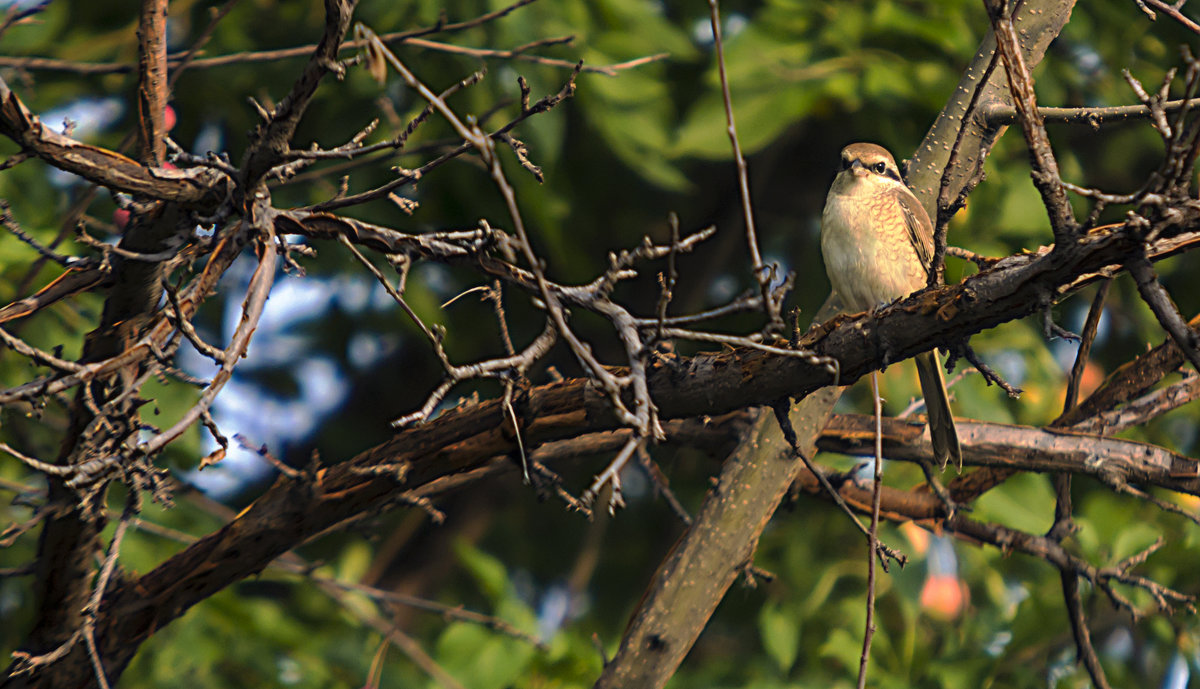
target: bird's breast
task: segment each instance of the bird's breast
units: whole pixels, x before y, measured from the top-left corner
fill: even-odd
[[[925,273],[908,232],[902,209],[890,194],[848,196],[831,192],[827,199],[822,218],[821,244],[827,274],[833,287],[848,308],[855,311],[867,310],[905,296],[924,286]]]

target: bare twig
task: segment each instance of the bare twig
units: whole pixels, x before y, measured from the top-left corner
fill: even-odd
[[[305,472],[298,470],[282,461],[269,451],[269,448],[264,444],[256,446],[244,434],[236,433],[233,437],[241,446],[244,449],[254,453],[271,465],[284,476],[293,480],[300,480],[306,478]]]
[[[875,450],[872,489],[871,523],[868,533],[868,565],[865,627],[858,671],[857,684],[858,689],[865,689],[867,677],[867,668],[872,640],[875,632],[876,562],[875,556],[878,540],[878,531],[881,501],[882,473],[882,399],[879,392],[878,372],[871,372],[875,425]]]
[[[3,36],[12,27],[21,23],[33,16],[43,11],[50,4],[50,0],[42,0],[33,5],[25,7],[21,4],[13,4],[8,7],[6,11],[2,22],[0,22],[0,36]]]
[[[1127,261],[1126,266],[1134,279],[1142,298],[1150,308],[1159,322],[1171,337],[1179,349],[1193,366],[1200,370],[1200,353],[1198,349],[1200,338],[1195,331],[1188,327],[1171,298],[1159,281],[1152,265],[1144,254]]]
[[[1140,0],[1144,4],[1160,11],[1174,19],[1188,29],[1196,33],[1200,34],[1200,24],[1199,24],[1181,13],[1180,8],[1181,3],[1169,4],[1160,0]]]
[[[417,325],[426,337],[434,346],[440,357],[444,359],[444,352],[441,347],[441,340],[420,318],[404,299],[402,295],[386,278],[378,268],[361,253],[344,234],[338,235],[338,239],[352,254],[379,282],[410,319]]]
[[[1021,41],[1013,22],[1010,4],[1001,0],[985,0],[996,39],[997,50],[1003,61],[1019,123],[1025,136],[1033,169],[1032,178],[1048,211],[1056,249],[1061,250],[1070,245],[1078,233],[1078,227],[1062,185],[1057,163],[1037,107],[1033,81],[1021,48]]]
[[[830,482],[823,469],[815,465],[807,455],[799,448],[798,437],[788,417],[788,404],[782,400],[771,406],[780,426],[785,440],[790,445],[793,457],[799,457],[809,471],[817,480],[828,496],[832,500],[847,514],[858,529],[871,543],[871,532],[858,518],[843,498],[840,492]],[[908,558],[876,539],[872,546],[881,559],[891,558],[902,566]]]
[[[709,0],[710,24],[713,34],[725,112],[727,134],[730,140],[738,174],[739,189],[748,248],[755,277],[759,284],[764,310],[768,320],[766,332],[782,332],[784,325],[781,314],[781,302],[774,299],[770,288],[775,277],[776,266],[764,266],[759,250],[749,186],[747,167],[738,138],[728,78],[726,72],[719,5],[718,0]]]
[[[960,355],[967,360],[980,374],[988,385],[995,384],[1006,392],[1010,398],[1016,399],[1020,397],[1022,390],[1014,386],[1006,380],[980,357],[966,340],[951,349],[951,360],[947,363],[951,366],[954,362],[954,358]]]
[[[192,65],[197,56],[210,39],[220,21],[225,18],[240,0],[228,0],[221,8],[209,7],[210,21],[187,51],[173,63],[167,87],[169,93],[173,93],[175,85],[184,72]]]
[[[744,347],[783,356],[799,358],[812,365],[822,367],[833,377],[831,384],[838,385],[839,371],[838,361],[832,357],[821,356],[809,351],[801,349],[791,349],[763,344],[752,337],[729,335],[676,328],[661,328],[662,337],[729,345],[733,347]]]
[[[621,489],[620,473],[633,455],[644,442],[642,438],[635,436],[631,437],[604,470],[594,478],[593,482],[580,498],[585,505],[591,507],[605,485],[611,485],[611,496],[609,500],[608,511],[612,515],[617,508],[625,506]]]
[[[1091,304],[1085,323],[1076,357],[1068,381],[1064,405],[1064,415],[1077,403],[1080,384],[1087,364],[1090,351],[1096,336],[1098,325],[1103,314],[1104,304],[1111,286],[1111,280],[1104,280],[1099,287]]]
[[[446,370],[446,378],[428,398],[420,410],[406,415],[392,422],[393,427],[399,428],[428,420],[441,402],[453,387],[461,381],[478,378],[489,378],[506,379],[510,377],[519,377],[535,362],[543,358],[557,340],[557,330],[548,322],[542,333],[518,354],[460,366],[450,364],[439,341],[435,344]],[[514,426],[519,426],[514,419]]]
[[[455,620],[474,623],[496,632],[518,639],[537,646],[542,646],[539,641],[500,618],[418,597],[357,583],[344,581],[315,572],[312,565],[306,562],[298,556],[289,556],[272,566],[298,575],[322,586],[331,586],[352,593],[360,593],[379,603],[399,605],[435,614],[449,620]]]
[[[394,190],[417,181],[431,170],[473,149],[478,150],[477,142],[474,137],[463,136],[463,141],[438,157],[415,170],[402,172],[397,179],[374,189],[357,194],[341,197],[312,206],[310,210],[327,211],[359,204],[385,197]],[[575,87],[575,79],[579,72],[578,68],[559,92],[547,96],[526,108],[509,122],[488,135],[494,139],[499,138],[533,115],[549,110],[573,95]],[[434,94],[422,84],[421,89],[417,89],[430,104],[430,108],[445,116],[447,112],[454,115],[445,104],[443,97]],[[381,48],[389,64],[400,64],[393,54]],[[465,131],[470,131],[464,126],[455,128],[460,135]],[[366,35],[371,31],[364,26],[361,35]],[[409,76],[417,83],[415,76],[408,72]],[[575,66],[581,68],[582,62]]]
[[[1107,124],[1122,123],[1137,119],[1145,119],[1153,117],[1151,109],[1145,105],[1114,106],[1081,108],[1051,107],[1039,107],[1037,111],[1045,123],[1072,123],[1087,124],[1094,127]],[[1010,125],[1018,122],[1016,107],[1001,103],[990,104],[984,111],[983,115],[990,126]],[[1185,107],[1187,100],[1181,99],[1163,102],[1163,109],[1168,112],[1177,112]]]
[[[77,363],[65,360],[43,351],[32,346],[1,328],[0,329],[0,340],[5,346],[39,364],[49,366],[61,371],[77,373],[84,370],[84,366]]]
[[[521,48],[504,51],[493,51],[465,48],[442,43],[420,40],[418,36],[462,31],[493,21],[529,4],[535,0],[519,0],[510,5],[465,21],[450,23],[441,22],[431,27],[381,35],[381,40],[387,45],[409,44],[431,50],[468,54],[476,57],[497,58],[509,57],[555,67],[574,68],[573,62],[524,54]],[[192,69],[207,69],[226,66],[255,64],[309,56],[318,48],[314,43],[290,48],[262,51],[250,51],[188,61],[192,48],[187,53],[171,55],[167,66],[177,69],[184,65]],[[132,72],[135,66],[127,63],[80,62],[46,57],[0,57],[0,67],[34,71],[54,71],[82,75],[122,74]],[[666,58],[668,54],[662,53],[607,65],[587,66],[583,70],[609,76]],[[343,43],[340,50],[354,50],[362,48],[366,43],[363,39]]]
[[[660,295],[657,308],[657,324],[656,339],[662,340],[664,336],[663,331],[667,317],[667,309],[673,297],[676,283],[678,276],[675,263],[676,251],[679,244],[679,223],[678,216],[673,212],[669,215],[668,222],[671,233],[671,251],[668,255],[668,263],[666,275],[659,273]]]
[[[684,526],[690,526],[693,522],[692,517],[684,507],[670,487],[668,481],[643,444],[637,447],[637,454],[639,462],[658,494],[662,496],[671,510]]]
[[[265,234],[260,246],[259,262],[251,278],[243,306],[242,317],[228,345],[223,353],[220,368],[195,404],[171,427],[140,444],[137,449],[143,455],[152,456],[179,436],[208,410],[220,391],[232,376],[234,366],[246,352],[259,321],[274,279],[278,258],[274,241],[274,227],[267,212],[263,208],[264,220],[263,227]]]
[[[70,270],[80,270],[95,266],[95,259],[91,259],[62,255],[45,246],[23,230],[12,215],[8,201],[0,199],[0,224],[18,239],[32,248],[45,259],[52,261]]]
[[[975,115],[980,99],[990,82],[990,78],[999,60],[999,52],[993,52],[987,66],[972,92],[971,98],[961,117],[955,139],[940,178],[936,206],[936,221],[934,231],[934,250],[928,272],[927,286],[932,287],[945,282],[945,257],[947,250],[947,233],[949,221],[966,202],[966,198],[983,177],[983,151],[979,154],[972,174],[967,176],[954,200],[950,199],[951,180],[957,168],[968,128],[965,124]]]

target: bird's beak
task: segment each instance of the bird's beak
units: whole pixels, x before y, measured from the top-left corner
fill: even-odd
[[[854,160],[848,169],[855,177],[865,177],[869,174],[869,170],[860,162],[862,161]]]

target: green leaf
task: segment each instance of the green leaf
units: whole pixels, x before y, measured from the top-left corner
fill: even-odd
[[[343,551],[338,563],[338,578],[344,581],[360,581],[366,573],[372,563],[373,555],[373,550],[367,543],[360,541],[352,541]]]
[[[982,521],[994,521],[1026,532],[1043,533],[1052,525],[1055,499],[1048,477],[1035,474],[1019,474],[1009,479],[1003,487],[987,492],[976,501],[973,517]]]
[[[782,610],[778,605],[768,604],[761,608],[758,621],[760,633],[764,647],[768,654],[777,664],[782,672],[786,672],[794,663],[799,650],[800,636],[800,623],[796,612]]]
[[[831,630],[826,639],[819,647],[818,652],[821,657],[836,661],[843,669],[848,670],[852,668],[857,668],[861,655],[862,645],[862,639],[854,635],[844,627],[839,627]]]
[[[484,592],[495,605],[509,597],[510,584],[506,568],[500,560],[472,546],[462,539],[455,541],[455,551],[460,560],[479,585]]]
[[[465,686],[474,689],[502,689],[511,685],[522,675],[534,656],[535,650],[530,644],[493,633],[478,625],[461,622],[456,622],[447,627],[438,640],[436,653],[439,664],[452,674]],[[433,682],[430,687],[440,686]]]

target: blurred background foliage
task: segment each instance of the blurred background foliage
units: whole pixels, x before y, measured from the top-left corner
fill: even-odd
[[[569,34],[574,42],[532,52],[597,66],[663,53],[664,58],[614,75],[582,74],[575,98],[515,129],[546,176],[542,184],[504,155],[533,241],[554,280],[584,283],[605,269],[607,252],[668,238],[667,213],[678,212],[685,231],[716,224],[718,235],[681,262],[673,313],[715,306],[752,285],[706,5],[698,0],[541,0],[476,29],[430,38],[459,46],[502,49]],[[595,680],[653,570],[683,528],[636,471],[626,477],[627,510],[589,522],[508,475],[441,500],[447,523],[434,527],[423,512],[398,510],[300,549],[321,573],[494,614],[545,641],[544,650],[475,625],[401,608],[396,623],[465,687],[585,687]],[[792,303],[810,315],[829,293],[817,246],[819,215],[840,147],[854,140],[877,140],[903,158],[914,149],[955,86],[988,24],[979,1],[723,2],[728,69],[764,255],[798,276]],[[291,463],[343,460],[389,437],[389,420],[418,407],[440,377],[439,365],[417,330],[341,247],[331,243],[277,285],[249,357],[215,410],[224,433],[240,432]],[[883,538],[911,555],[911,563],[882,578],[870,683],[890,687],[1082,686],[1056,572],[1043,563],[888,525]],[[676,687],[852,686],[864,620],[865,546],[843,515],[825,503],[801,498],[780,512],[763,537],[755,562],[777,578],[732,590],[672,683]],[[359,619],[374,608],[360,593],[333,600],[301,576],[269,571],[217,595],[152,637],[121,681],[127,686],[364,686],[382,636]],[[1035,75],[1042,105],[1085,106],[1135,102],[1120,73],[1126,68],[1153,90],[1195,37],[1163,16],[1154,23],[1129,3],[1081,3]],[[954,387],[956,413],[990,421],[1044,425],[1059,413],[1074,346],[1045,338],[1036,318],[975,336],[977,350],[1026,393],[1016,401],[969,375]],[[1198,594],[1196,526],[1087,480],[1076,480],[1078,550],[1103,565],[1164,538],[1167,545],[1144,565],[1144,574],[1189,593]],[[256,117],[247,97],[269,106],[288,90],[301,58],[187,71],[174,90],[175,140],[193,152],[226,151],[238,162]],[[1019,134],[1009,133],[988,159],[988,176],[950,227],[950,242],[987,255],[1005,255],[1051,241]],[[1094,638],[1114,686],[1182,686],[1198,664],[1195,617],[1152,617],[1133,625],[1096,592],[1084,591]],[[3,53],[101,62],[134,62],[136,2],[51,1],[39,16],[3,35]],[[3,75],[29,106],[55,128],[70,117],[83,141],[115,148],[134,130],[131,74],[96,76],[8,69]],[[570,69],[397,46],[396,53],[432,88],[443,89],[485,67],[486,78],[449,99],[454,110],[496,128],[519,112],[518,74],[538,97],[561,89]],[[347,214],[409,232],[511,224],[483,168],[462,157],[402,192],[420,204],[410,216],[388,202],[353,208]],[[424,104],[394,76],[382,87],[360,68],[324,82],[295,142],[339,146],[375,117],[382,121],[368,143],[395,135]],[[1052,126],[1051,134],[1066,180],[1119,192],[1132,191],[1158,163],[1163,145],[1146,123],[1111,127]],[[66,232],[65,250],[83,255],[61,223],[71,205],[86,202],[89,232],[114,233],[112,198],[33,160],[0,173],[0,192],[17,222],[45,243]],[[408,299],[427,322],[445,324],[449,354],[459,364],[498,354],[502,346],[490,305],[471,294],[444,308],[441,304],[482,281],[470,270],[418,264],[408,282]],[[323,17],[321,3],[243,0],[216,29],[204,55],[279,49],[317,41]],[[418,167],[449,141],[450,128],[433,117],[413,136],[406,152],[363,165],[326,164],[272,190],[276,207],[304,206],[332,197],[345,174],[352,193],[392,179],[391,166]],[[235,510],[248,503],[273,476],[253,454],[234,450],[221,468],[192,471],[213,442],[194,431],[169,450],[172,469]],[[1085,387],[1164,337],[1125,277],[1113,286]],[[507,4],[504,0],[362,0],[355,17],[381,34],[474,17]],[[1021,476],[986,495],[974,516],[1041,533],[1051,524],[1054,500],[1047,476]],[[75,358],[103,302],[87,294],[13,328],[34,344]],[[45,459],[53,456],[65,424],[61,405],[0,411],[0,438]],[[667,448],[654,453],[687,508],[696,509],[727,448]],[[0,235],[0,303],[26,296],[56,275],[50,266],[31,273],[35,252],[6,233]],[[0,653],[14,650],[31,620],[31,584],[26,578],[0,577]],[[239,266],[197,319],[208,340],[223,342],[233,329],[249,267]],[[1190,406],[1125,435],[1195,455],[1197,410]],[[13,461],[0,461],[4,523],[30,520],[39,480]],[[223,523],[203,501],[181,498],[171,511],[149,505],[145,520],[198,536]],[[1158,264],[1166,285],[1188,317],[1200,307],[1200,273],[1185,256]],[[172,51],[192,46],[216,2],[178,0],[169,6]],[[174,539],[140,531],[125,541],[122,565],[143,572],[182,546]],[[395,647],[382,656],[383,687],[437,685]],[[195,399],[193,389],[173,383],[153,386],[155,423],[167,423]],[[888,413],[901,411],[919,389],[909,366],[892,366],[884,376]],[[518,348],[543,327],[537,313],[512,294],[506,304]],[[651,314],[657,295],[654,268],[618,291],[624,303]],[[575,324],[607,361],[622,357],[604,323],[581,316]],[[31,561],[37,537],[28,533],[0,550],[0,567]],[[560,467],[572,491],[582,490],[607,456]],[[1080,329],[1091,290],[1055,309],[1062,326]],[[17,386],[37,373],[4,351],[0,384]],[[867,385],[858,385],[841,402],[841,411],[868,411]],[[911,487],[920,471],[892,462],[888,482]],[[180,360],[195,375],[210,375],[211,364],[186,351]],[[744,316],[719,324],[725,332],[753,331],[759,322]],[[580,373],[561,347],[552,362],[563,376]],[[494,387],[463,385],[455,395],[494,395]],[[950,258],[951,281],[975,269]],[[823,456],[820,460],[850,468],[855,459]]]

